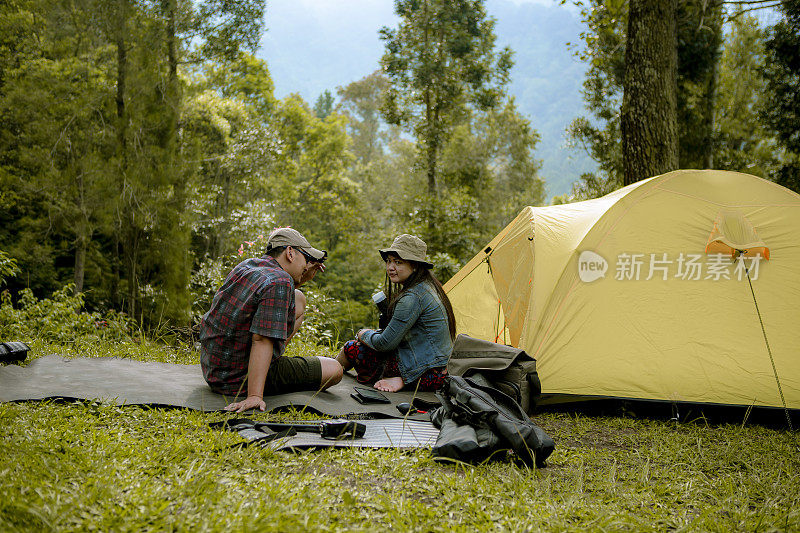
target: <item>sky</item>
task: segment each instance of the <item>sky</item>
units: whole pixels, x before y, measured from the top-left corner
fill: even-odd
[[[269,0],[266,13],[265,31],[258,56],[266,58],[273,74],[277,96],[282,97],[291,92],[298,92],[307,100],[313,102],[322,90],[336,87],[323,87],[315,81],[337,78],[337,85],[344,85],[368,75],[372,66],[377,67],[383,48],[377,32],[382,26],[397,26],[393,0]],[[558,6],[560,2],[553,0],[506,0],[514,5],[535,4],[546,6]],[[336,20],[340,31],[349,36],[348,42],[337,42],[338,33],[334,34],[330,31],[331,20]],[[296,58],[301,58],[303,63],[288,65]],[[571,4],[560,9],[575,11]],[[316,74],[312,69],[320,69]]]

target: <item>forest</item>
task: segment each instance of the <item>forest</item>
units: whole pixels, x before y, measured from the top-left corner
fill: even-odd
[[[274,227],[292,226],[329,253],[326,272],[305,288],[313,310],[306,327],[320,340],[343,338],[374,318],[370,297],[384,282],[378,250],[399,233],[413,233],[426,240],[439,279],[447,280],[526,205],[542,205],[545,184],[538,172],[536,124],[522,114],[507,90],[515,50],[497,47],[493,21],[481,0],[395,0],[399,25],[379,30],[386,51],[371,75],[306,102],[298,94],[276,99],[268,64],[254,55],[270,14],[266,0],[10,0],[0,5],[0,280],[3,307],[22,307],[55,294],[77,294],[88,311],[122,314],[145,329],[164,325],[183,333],[196,325],[228,270],[245,257],[263,254],[265,238]],[[556,204],[597,197],[629,183],[678,168],[714,168],[751,173],[800,192],[800,0],[587,0],[574,2],[586,26],[580,43],[573,43],[575,56],[589,65],[583,93],[587,112],[573,121],[567,135],[598,163],[598,172],[584,175]],[[768,9],[778,12],[775,25],[764,25],[757,14]]]

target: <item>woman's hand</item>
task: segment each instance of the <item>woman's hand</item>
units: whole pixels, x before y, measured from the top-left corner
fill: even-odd
[[[254,395],[253,396],[249,396],[243,401],[232,403],[225,407],[225,411],[233,411],[237,413],[240,413],[247,410],[257,408],[261,411],[265,411],[266,406],[262,397]]]
[[[358,342],[363,342],[362,335],[366,332],[370,330],[366,328],[359,330],[356,335],[356,340],[360,341]]]

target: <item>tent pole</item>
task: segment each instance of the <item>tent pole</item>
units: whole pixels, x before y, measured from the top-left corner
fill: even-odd
[[[502,304],[498,296],[498,309],[496,313],[495,330],[495,337],[494,342],[497,344],[500,336],[499,330],[500,320],[500,313]],[[487,264],[488,270],[487,272],[493,280],[493,274],[490,259],[492,251],[489,251],[487,256],[485,260]]]

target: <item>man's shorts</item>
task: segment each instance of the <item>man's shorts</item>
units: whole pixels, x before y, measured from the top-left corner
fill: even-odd
[[[304,390],[320,390],[322,374],[321,363],[318,357],[294,357],[282,356],[272,361],[267,374],[264,395],[273,395]]]

